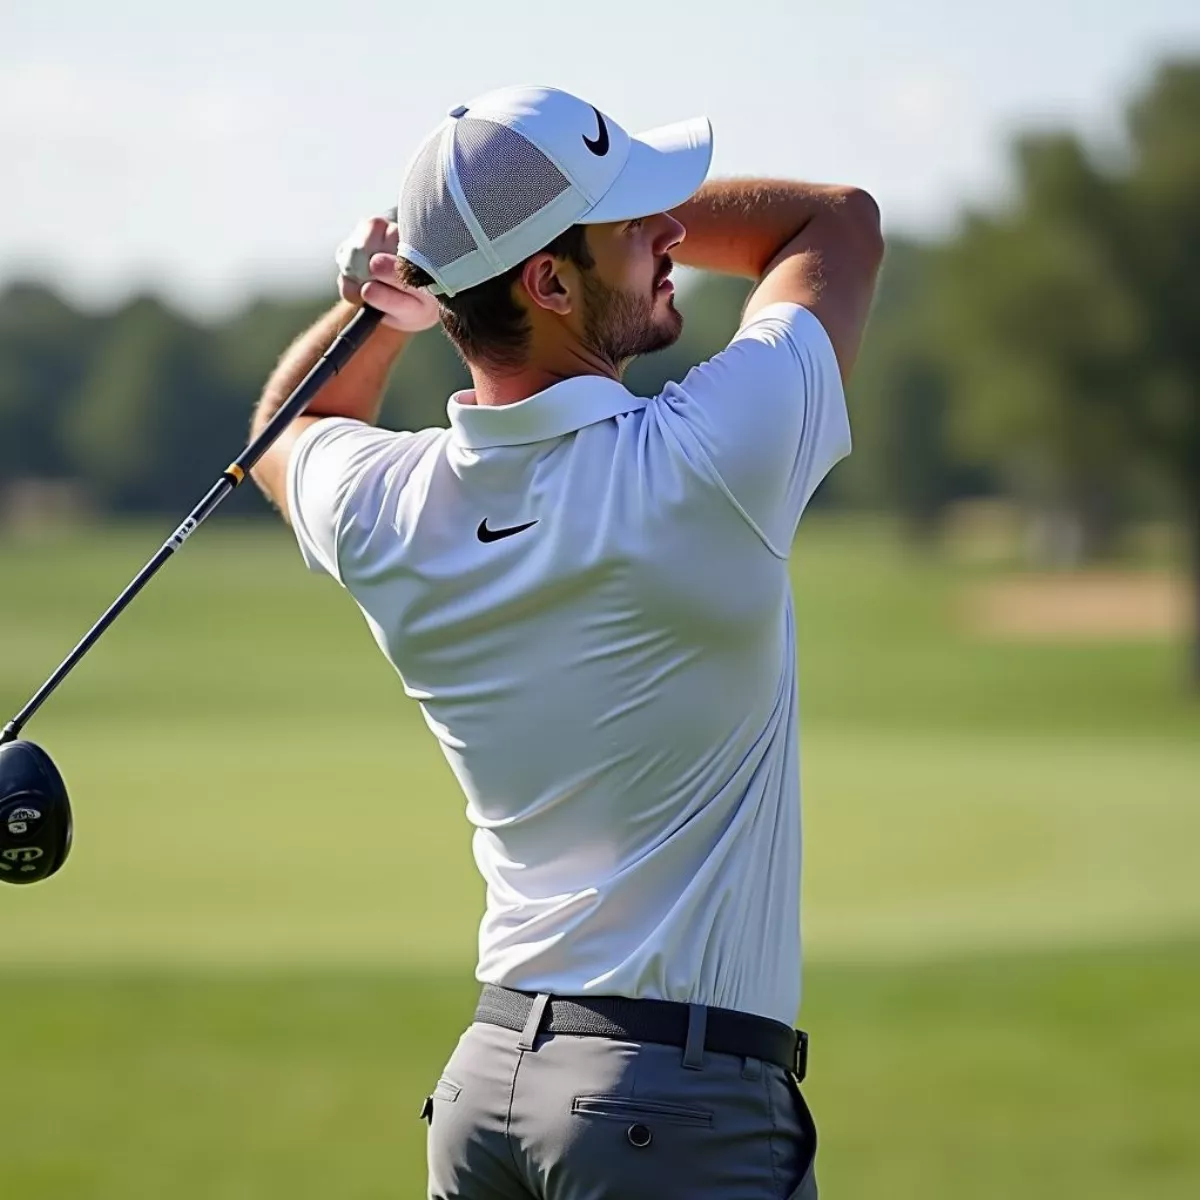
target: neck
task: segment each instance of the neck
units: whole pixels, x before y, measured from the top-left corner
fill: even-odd
[[[539,359],[532,357],[523,365],[513,368],[497,368],[482,364],[468,364],[474,386],[476,406],[500,406],[519,402],[529,398],[566,379],[591,375],[620,380],[625,364],[615,365],[596,353],[577,345],[562,347],[557,354]]]

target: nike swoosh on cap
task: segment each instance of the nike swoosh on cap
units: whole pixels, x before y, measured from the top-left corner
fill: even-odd
[[[496,529],[488,529],[486,516],[481,522],[477,530],[477,537],[480,542],[489,543],[514,535],[530,528],[538,523],[538,519],[511,527]]]
[[[594,154],[601,157],[607,155],[610,147],[610,141],[609,132],[603,116],[593,105],[593,110],[597,118],[599,130],[599,136],[594,140],[585,135],[583,139],[588,149]]]

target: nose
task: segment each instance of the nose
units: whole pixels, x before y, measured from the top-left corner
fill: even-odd
[[[657,232],[654,244],[654,251],[656,255],[661,256],[666,254],[672,249],[683,241],[686,234],[686,227],[668,212],[661,214],[662,228]]]

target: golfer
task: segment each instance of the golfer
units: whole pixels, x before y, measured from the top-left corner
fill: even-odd
[[[800,1093],[807,1040],[792,1028],[800,1000],[800,815],[795,630],[787,561],[798,522],[816,486],[851,446],[843,386],[859,346],[882,253],[877,207],[858,189],[771,181],[708,183],[712,131],[702,118],[634,136],[582,99],[544,87],[511,87],[455,108],[419,149],[404,178],[396,218],[366,220],[339,250],[341,302],[294,343],[268,381],[253,424],[260,430],[364,301],[387,315],[360,352],[258,464],[254,477],[293,527],[306,563],[346,587],[422,712],[464,792],[487,903],[479,934],[479,1008],[427,1100],[429,1196],[438,1200],[760,1200],[815,1196],[815,1127]],[[620,381],[629,360],[672,344],[682,332],[670,273],[675,263],[745,276],[756,283],[730,345],[652,398],[633,395]],[[375,427],[387,377],[410,337],[439,321],[466,361],[474,386],[448,400],[449,427],[397,433]]]

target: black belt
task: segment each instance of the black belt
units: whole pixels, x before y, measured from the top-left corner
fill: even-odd
[[[690,1005],[678,1002],[609,996],[564,998],[550,997],[539,1028],[540,1033],[591,1036],[686,1047]],[[804,1079],[807,1067],[808,1035],[771,1018],[710,1006],[706,1011],[704,1050],[770,1062]],[[518,1033],[524,1030],[536,998],[534,994],[486,984],[475,1012],[475,1021],[495,1025]]]

